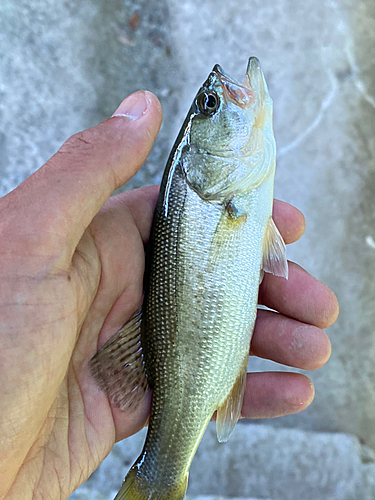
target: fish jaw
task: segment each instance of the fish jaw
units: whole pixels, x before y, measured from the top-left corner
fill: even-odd
[[[217,77],[223,89],[223,95],[226,100],[232,102],[236,105],[243,109],[249,107],[254,101],[256,97],[255,92],[252,90],[251,85],[246,85],[246,79],[244,84],[240,84],[224,72],[220,65],[216,64],[212,71]]]

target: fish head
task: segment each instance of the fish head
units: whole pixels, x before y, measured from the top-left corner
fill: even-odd
[[[219,65],[215,66],[207,79],[198,92],[193,103],[189,131],[189,139],[191,150],[197,154],[190,156],[185,169],[189,183],[203,198],[210,199],[226,198],[234,193],[246,192],[260,184],[271,171],[275,163],[275,148],[272,124],[272,103],[261,67],[257,58],[250,57],[243,84],[238,82],[225,73]]]

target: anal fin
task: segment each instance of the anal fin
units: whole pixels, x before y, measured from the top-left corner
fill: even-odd
[[[237,378],[230,392],[224,402],[217,408],[216,427],[217,437],[219,442],[226,442],[232,433],[237,422],[241,415],[242,406],[246,383],[248,357],[246,355]]]
[[[143,357],[141,343],[141,324],[142,312],[138,311],[99,351],[90,361],[90,370],[99,387],[104,391],[113,405],[123,410],[135,409],[138,404],[143,398],[148,389],[148,385],[144,367]]]
[[[288,265],[286,257],[286,247],[284,241],[273,220],[270,216],[267,226],[263,246],[263,250],[262,269],[266,272],[288,279]]]

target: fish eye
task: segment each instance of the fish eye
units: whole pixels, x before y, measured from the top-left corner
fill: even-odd
[[[196,102],[198,108],[201,113],[207,116],[211,116],[215,114],[219,107],[220,102],[217,94],[213,91],[204,91],[198,95]]]

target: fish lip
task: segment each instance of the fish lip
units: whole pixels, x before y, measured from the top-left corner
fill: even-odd
[[[254,56],[249,58],[246,73],[245,80],[245,84],[251,87],[257,95],[260,101],[262,102],[266,101],[270,102],[271,100],[268,90],[267,84],[264,77],[259,60]]]
[[[248,61],[247,67],[246,74],[249,74],[252,70],[254,68],[261,69],[261,67],[260,62],[258,58],[254,56],[251,56]]]
[[[221,76],[225,76],[224,77],[229,79],[230,78],[229,75],[226,74],[223,69],[219,64],[215,64],[215,65],[212,71],[214,73],[218,76],[219,80],[221,77]]]
[[[252,90],[249,87],[239,82],[235,79],[229,76],[223,69],[219,64],[216,64],[213,69],[212,72],[216,75],[220,82],[224,85],[227,83],[246,88],[249,90]]]
[[[219,81],[223,88],[223,93],[226,100],[232,102],[241,108],[245,108],[249,106],[254,102],[255,96],[254,91],[250,85],[246,84],[251,82],[246,77],[243,84],[226,74],[220,65],[216,64],[213,69],[211,74],[215,76]]]

